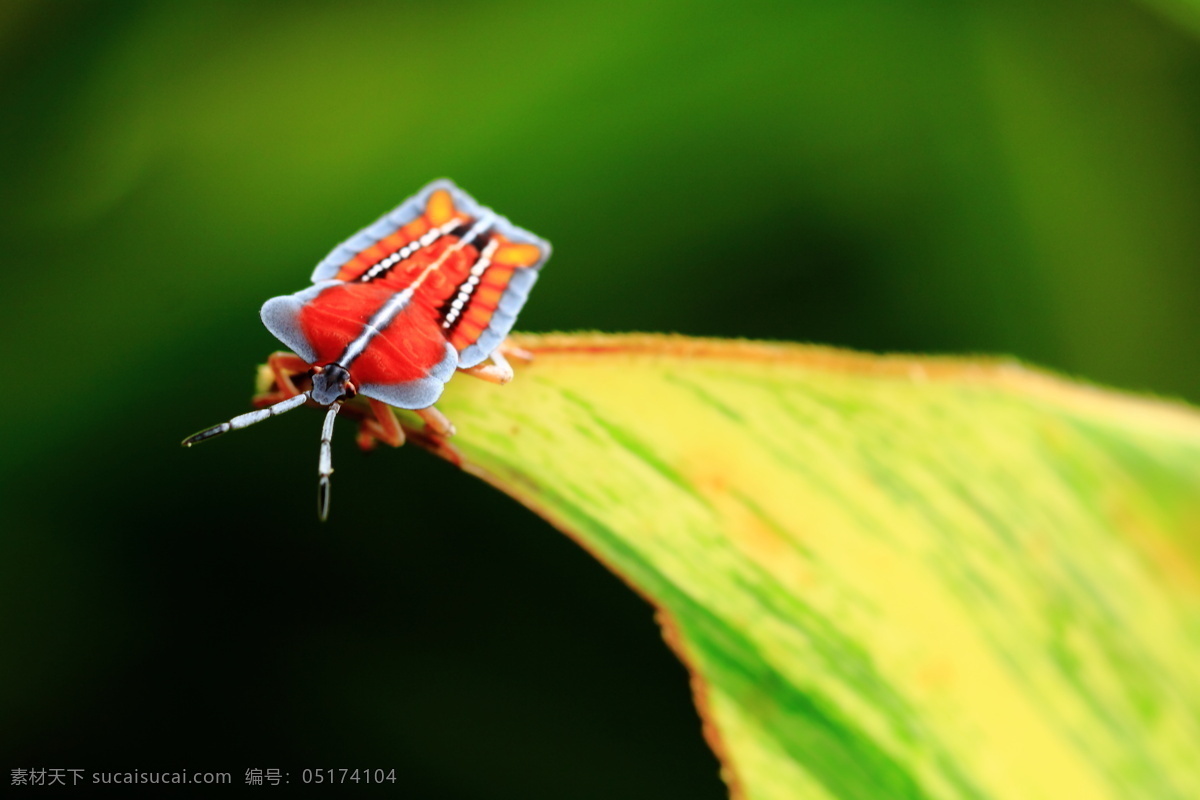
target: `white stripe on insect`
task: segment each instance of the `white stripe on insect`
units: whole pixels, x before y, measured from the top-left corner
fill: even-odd
[[[458,293],[454,300],[443,324],[443,329],[449,329],[455,322],[468,302],[482,275],[491,264],[491,258],[498,246],[497,242],[493,240],[484,249],[479,259],[473,267],[467,280],[461,285]]]
[[[357,279],[361,282],[367,282],[390,270],[401,261],[405,260],[421,249],[428,246],[460,225],[461,221],[458,217],[438,227],[431,230],[418,239],[411,242],[399,250],[389,255],[374,265]]]
[[[322,428],[319,456],[319,476],[330,476],[333,470],[331,460],[331,440],[334,422],[337,413],[340,408],[340,403],[333,403],[327,413]]]
[[[307,395],[301,394],[266,408],[250,412],[234,417],[227,424],[229,430],[236,430],[244,428],[297,407],[307,401]]]
[[[494,222],[494,216],[490,215],[477,221],[464,236],[449,247],[412,282],[408,287],[392,296],[371,318],[365,325],[363,330],[347,347],[337,362],[347,368],[366,348],[374,338],[380,334],[411,301],[415,293],[429,276],[439,268],[452,255],[458,252],[491,227]],[[486,253],[495,243],[491,242],[484,252]],[[482,253],[479,260],[484,261]]]
[[[324,522],[327,518],[329,509],[330,491],[330,477],[333,471],[331,453],[331,440],[335,418],[341,406],[341,402],[334,402],[329,408],[323,424],[322,430],[318,470],[319,475],[318,510],[319,518]]]
[[[182,444],[187,447],[210,438],[235,430],[241,429],[296,408],[305,403],[311,395],[307,392],[281,401],[269,407],[236,416],[228,421],[201,431],[185,439]]]

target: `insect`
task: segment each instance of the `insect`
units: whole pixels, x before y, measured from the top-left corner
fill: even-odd
[[[267,329],[295,353],[275,353],[268,361],[280,389],[276,402],[201,431],[182,441],[188,447],[232,430],[241,429],[309,403],[327,408],[320,440],[318,510],[321,520],[328,518],[332,469],[331,440],[335,418],[344,403],[359,394],[368,400],[371,418],[364,421],[359,443],[369,446],[374,438],[399,446],[405,439],[391,408],[414,410],[435,434],[448,437],[455,429],[433,405],[456,370],[497,383],[507,383],[514,375],[505,354],[521,354],[506,338],[551,250],[549,243],[482,206],[449,180],[438,180],[332,250],[312,274],[313,285],[294,294],[272,298],[262,306],[261,317]],[[302,390],[291,381],[291,376],[306,373],[312,386]]]

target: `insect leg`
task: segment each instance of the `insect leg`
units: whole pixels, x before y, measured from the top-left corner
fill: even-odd
[[[454,426],[448,418],[434,406],[427,407],[429,408],[415,410],[415,412],[424,422],[427,429],[440,436],[446,437],[454,435],[456,431]]]
[[[188,448],[194,444],[230,431],[244,428],[303,405],[308,399],[308,393],[294,396],[268,407],[236,416],[228,421],[201,431],[183,440],[182,445]]]
[[[390,406],[372,398],[367,398],[375,418],[367,417],[360,422],[360,429],[356,440],[362,450],[372,449],[376,441],[381,441],[393,447],[401,447],[405,442],[405,434]]]
[[[494,383],[502,385],[511,381],[514,376],[513,368],[498,349],[490,355],[491,364],[482,364],[459,370],[460,372]]]
[[[294,377],[306,374],[311,367],[304,359],[292,353],[285,351],[276,351],[268,357],[267,364],[275,379],[275,386],[274,390],[257,395],[252,399],[256,406],[263,407],[296,395],[300,393],[300,389],[294,384]]]
[[[529,363],[535,359],[533,353],[516,345],[511,337],[506,337],[496,349],[503,356],[522,362]]]
[[[322,429],[319,460],[319,478],[318,513],[321,521],[325,521],[328,516],[330,500],[330,476],[333,472],[331,456],[331,439],[336,416],[341,407],[341,403],[335,402],[330,406],[324,421]]]

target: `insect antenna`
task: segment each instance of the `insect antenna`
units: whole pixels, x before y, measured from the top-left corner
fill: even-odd
[[[241,429],[286,412],[303,405],[309,398],[309,393],[304,393],[287,399],[268,407],[236,416],[228,421],[201,431],[188,437],[182,441],[182,446],[189,447],[196,443],[206,440],[233,430]]]
[[[331,440],[335,418],[342,405],[338,402],[334,402],[329,408],[322,429],[319,460],[318,514],[321,521],[325,521],[328,517],[330,501],[330,476],[333,471],[331,453]]]

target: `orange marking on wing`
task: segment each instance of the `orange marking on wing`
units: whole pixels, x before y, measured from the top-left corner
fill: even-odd
[[[487,287],[486,284],[481,284],[474,294],[474,301],[482,305],[488,305],[495,307],[499,302],[503,294],[503,289]]]
[[[499,304],[477,301],[471,303],[468,309],[470,311],[477,309],[483,312],[490,318],[491,314],[495,311]]]
[[[483,309],[473,305],[462,317],[463,324],[470,324],[479,326],[480,330],[486,328],[490,321],[493,315],[493,310],[489,309]]]
[[[427,203],[425,215],[433,226],[440,226],[450,221],[456,214],[451,195],[445,190],[437,190],[430,195]]]
[[[377,244],[389,255],[395,252],[408,243],[409,239],[403,232],[399,230],[383,239]]]
[[[477,324],[471,320],[463,318],[460,323],[455,332],[457,336],[462,336],[466,338],[470,341],[476,340],[485,328]]]
[[[493,285],[502,288],[506,287],[513,273],[513,268],[506,266],[493,263],[484,273],[481,281],[481,285]]]
[[[504,275],[499,281],[487,280],[483,280],[479,285],[479,290],[488,289],[501,292],[506,291],[511,275]],[[488,277],[485,273],[485,278]]]
[[[542,254],[540,249],[536,245],[524,244],[505,243],[498,246],[492,258],[493,263],[516,267],[527,267],[536,264]]]
[[[377,262],[383,258],[388,254],[380,244],[379,242],[361,251],[357,254],[356,259],[364,263],[368,266]]]
[[[342,281],[350,281],[355,279],[368,269],[371,263],[357,255],[344,264],[340,269],[335,278]]]
[[[417,218],[400,229],[400,232],[404,234],[410,241],[419,238],[431,228],[425,216]]]

